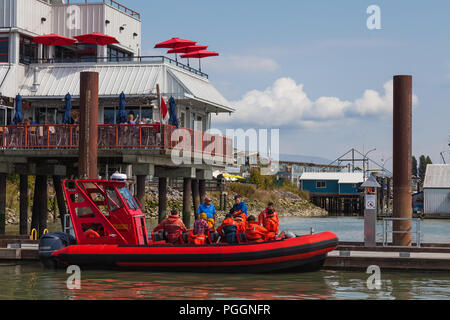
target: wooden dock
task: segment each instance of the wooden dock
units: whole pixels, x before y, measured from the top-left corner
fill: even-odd
[[[39,242],[31,240],[26,236],[0,236],[0,261],[39,261],[38,250]]]

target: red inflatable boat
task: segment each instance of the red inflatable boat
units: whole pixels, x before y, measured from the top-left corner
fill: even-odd
[[[84,180],[64,181],[64,190],[70,214],[73,237],[66,234],[50,234],[41,238],[40,251],[41,261],[48,267],[75,265],[87,268],[114,269],[133,269],[157,271],[232,273],[291,272],[320,270],[329,252],[337,249],[338,241],[337,236],[328,232],[314,235],[300,236],[289,239],[285,238],[263,243],[242,243],[234,245],[219,243],[203,245],[174,245],[148,240],[145,217],[137,200],[132,197],[125,181]]]

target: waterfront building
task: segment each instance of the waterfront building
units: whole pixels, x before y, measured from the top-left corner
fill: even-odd
[[[332,172],[341,172],[346,167],[333,165],[318,164],[302,162],[280,161],[279,166],[279,171],[277,175],[277,179],[282,180],[289,180],[300,188],[301,186],[301,181],[300,179],[304,173],[309,173]]]
[[[211,83],[207,74],[164,56],[145,57],[141,41],[142,37],[141,14],[113,0],[87,1],[75,3],[53,0],[0,0],[0,157],[4,165],[3,171],[12,172],[18,166],[34,169],[38,165],[57,162],[66,168],[65,173],[76,173],[78,141],[77,120],[79,116],[80,72],[93,71],[99,73],[99,167],[101,176],[107,176],[116,169],[136,167],[135,173],[155,175],[155,169],[168,175],[164,168],[172,167],[181,169],[170,162],[170,152],[176,144],[169,140],[174,127],[163,125],[158,136],[159,127],[152,127],[159,120],[158,91],[167,104],[172,96],[176,102],[176,111],[180,127],[189,129],[191,143],[188,147],[199,159],[208,143],[203,142],[206,130],[211,128],[211,114],[230,113],[234,111],[230,104]],[[92,33],[99,33],[115,37],[119,43],[107,45],[99,45],[80,43],[62,46],[50,46],[33,43],[33,37],[52,34],[73,38],[77,36]],[[135,130],[126,130],[128,134],[120,134],[118,119],[119,96],[122,92],[126,98],[126,113],[139,118]],[[233,158],[231,141],[225,137],[211,135],[206,138],[215,146],[214,155]],[[23,99],[22,115],[34,126],[25,128],[10,126],[14,116],[15,98],[19,93]],[[179,177],[187,176],[195,178],[195,170],[204,172],[200,176],[211,177],[212,167],[202,161],[194,167],[188,166],[172,175]],[[63,125],[65,106],[64,97],[69,93],[72,97],[72,116],[76,123],[71,126]],[[31,173],[37,170],[24,170]],[[154,39],[155,43],[163,39]]]
[[[445,216],[450,217],[450,165],[428,165],[427,167],[425,180],[423,190],[424,188],[424,214],[428,217],[441,217]]]

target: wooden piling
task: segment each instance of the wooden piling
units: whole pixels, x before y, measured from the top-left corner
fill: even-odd
[[[28,175],[20,175],[20,187],[19,185],[20,193],[20,219],[19,217],[20,222],[19,223],[20,235],[28,235],[28,208],[29,204],[28,187]]]
[[[58,203],[58,208],[61,224],[62,229],[64,232],[64,221],[65,217],[67,214],[66,202],[65,201],[64,194],[61,177],[57,176],[53,176],[53,183],[56,195],[57,205]]]
[[[199,188],[200,198],[201,202],[205,198],[207,194],[206,189],[206,180],[202,179],[200,179],[199,182]]]
[[[159,177],[158,180],[158,191],[159,195],[158,200],[159,200],[158,209],[158,218],[160,224],[166,217],[167,213],[167,198],[168,184],[168,180],[167,178]]]
[[[199,180],[197,179],[192,179],[191,188],[192,186],[192,197],[193,201],[194,215],[197,216],[197,214],[196,214],[201,202],[200,196],[199,185]]]
[[[192,189],[191,191],[192,185],[192,179],[190,178],[184,178],[183,183],[183,221],[185,225],[188,229],[190,228],[191,220],[191,195]]]
[[[5,235],[6,231],[6,187],[7,175],[3,173],[0,173],[0,235]]]
[[[43,235],[45,230],[47,229],[48,209],[48,191],[47,176],[37,176],[37,180],[36,184],[40,184],[39,192],[37,196],[39,197],[39,230],[38,235],[39,233],[39,239]]]
[[[145,207],[145,196],[146,180],[147,176],[143,175],[137,175],[136,191],[136,195],[141,205],[141,206]]]
[[[99,74],[96,72],[80,72],[80,135],[79,158],[79,178],[98,179],[98,100]]]

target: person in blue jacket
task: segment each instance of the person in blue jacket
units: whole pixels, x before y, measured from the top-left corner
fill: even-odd
[[[204,203],[200,205],[197,211],[197,219],[199,219],[199,216],[203,213],[205,213],[207,215],[207,219],[211,219],[215,220],[216,219],[216,215],[217,213],[215,207],[212,203],[212,200],[208,197],[206,197]]]
[[[233,206],[233,208],[234,212],[241,211],[247,215],[248,217],[247,208],[246,204],[242,201],[242,197],[239,195],[237,195],[233,198],[235,199],[235,203]]]

